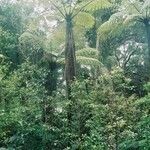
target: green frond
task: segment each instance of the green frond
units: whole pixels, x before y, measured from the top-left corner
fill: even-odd
[[[98,53],[99,53],[96,49],[92,48],[86,48],[76,51],[76,54],[77,58],[79,56],[89,57],[93,58],[98,59]]]
[[[123,0],[122,3],[122,8],[121,6],[119,12],[112,15],[108,21],[107,21],[99,27],[98,31],[98,35],[99,35],[101,40],[105,40],[109,37],[113,38],[125,31],[126,28],[127,30],[127,27],[132,26],[137,20],[147,18],[150,12],[148,8],[150,8],[150,2],[149,2],[146,0],[144,2],[142,1],[140,2],[136,0],[128,1],[130,0]]]
[[[113,14],[108,21],[104,22],[98,29],[98,34],[106,33],[109,32],[119,25],[121,22],[122,24],[122,20],[119,13],[115,13],[117,14]]]
[[[93,20],[95,20],[93,16],[88,13],[84,12],[80,12],[74,19],[75,24],[82,27],[86,28],[90,28],[94,25],[95,21]]]
[[[143,18],[150,17],[150,10],[149,12],[150,8],[150,1],[148,0],[142,1],[132,0],[134,1],[124,0],[122,4],[122,6],[123,6],[121,11],[125,14],[123,15],[128,15],[127,19],[128,18],[130,18],[126,20],[134,20],[139,18]]]
[[[116,13],[111,16],[109,20],[104,23],[99,27],[97,33],[98,31],[98,35],[99,35],[101,40],[104,40],[108,38],[109,37],[114,37],[122,33],[126,28],[129,24],[125,23],[124,22],[124,18],[122,14],[123,13],[118,12],[120,13]]]
[[[129,14],[138,14],[142,12],[140,12],[141,8],[141,2],[137,1],[138,0],[134,1],[136,0],[131,1],[127,0],[123,0],[122,4],[124,11],[125,12]]]
[[[31,45],[35,48],[36,46],[36,48],[40,48],[41,45],[42,47],[42,42],[43,42],[41,38],[38,36],[29,32],[24,32],[19,38],[19,42],[24,45],[28,46]]]
[[[145,1],[141,9],[144,10],[146,9],[149,10],[148,12],[150,16],[150,1],[149,0],[145,0]]]
[[[64,65],[65,63],[65,58],[59,58],[57,61],[57,63]]]
[[[83,9],[86,11],[90,11],[91,12],[101,9],[105,9],[110,7],[113,5],[107,0],[93,0],[93,1]],[[81,5],[81,7],[85,5],[87,2],[88,1],[84,1]]]
[[[76,51],[76,60],[79,64],[92,67],[101,66],[101,63],[98,59],[98,51],[96,49],[92,48],[86,48]],[[63,64],[65,63],[65,58],[59,58],[58,61],[58,63]]]
[[[78,56],[76,59],[78,63],[81,63],[79,64],[93,67],[100,67],[101,65],[101,63],[98,59],[81,56]]]
[[[126,16],[126,17],[123,23],[125,24],[129,24],[139,19],[140,18],[142,18],[142,15],[132,14],[134,15],[130,15]]]

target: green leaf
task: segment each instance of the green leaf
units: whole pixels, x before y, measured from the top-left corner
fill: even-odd
[[[96,49],[92,48],[86,48],[76,51],[76,56],[80,56],[89,57],[93,58],[98,59],[98,55],[99,53]]]
[[[90,58],[82,56],[78,56],[77,58],[77,62],[83,65],[94,67],[100,67],[101,65],[101,63],[98,59]]]
[[[91,3],[84,8],[85,11],[89,11],[92,12],[97,10],[104,9],[111,7],[113,5],[107,0],[93,0]],[[83,2],[81,5],[81,7],[85,5],[87,2]]]
[[[91,14],[84,12],[80,12],[74,19],[76,25],[81,26],[85,28],[90,28],[94,25],[95,21],[93,20],[95,20],[93,16]]]

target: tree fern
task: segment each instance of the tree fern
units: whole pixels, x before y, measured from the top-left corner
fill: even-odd
[[[108,1],[110,0],[93,0],[91,3],[84,8],[85,11],[89,11],[92,12],[97,10],[102,9],[108,8],[112,6],[110,2]],[[88,1],[83,1],[80,5],[80,7],[84,6],[87,2]]]
[[[135,0],[132,1],[128,0],[123,0],[122,5],[119,9],[117,13],[113,14],[108,21],[101,25],[98,30],[98,34],[102,37],[100,38],[105,38],[105,36],[109,37],[108,36],[117,34],[117,32],[122,32],[123,28],[127,28],[127,26],[132,25],[134,21],[142,21],[140,20],[150,16],[150,4],[149,0],[145,0],[144,2],[140,2]]]
[[[77,58],[76,58],[78,63],[80,63],[82,65],[89,66],[95,68],[96,67],[100,67],[101,65],[101,63],[98,59],[92,58],[81,56],[77,56]]]
[[[84,48],[76,51],[76,58],[77,62],[81,65],[92,67],[92,68],[99,67],[102,65],[100,61],[98,59],[99,52],[95,49],[94,48],[90,48],[88,47],[89,48]],[[65,62],[64,56],[61,56],[61,58],[58,58],[58,62],[62,64],[66,63]]]
[[[79,57],[77,56],[82,56],[90,58],[90,57],[93,58],[98,59],[98,51],[96,49],[92,48],[86,48],[76,51],[76,56]]]
[[[98,28],[97,33],[98,31],[98,36],[100,36],[100,40],[102,41],[103,39],[103,41],[110,37],[112,38],[115,37],[123,32],[127,25],[128,24],[124,24],[124,20],[121,13],[116,13],[112,15],[109,20],[104,23]]]
[[[86,28],[90,28],[94,25],[95,21],[94,23],[94,18],[91,14],[84,12],[80,12],[79,15],[77,15],[74,19],[75,24],[82,27]]]
[[[122,11],[122,15],[126,17],[126,20],[136,20],[140,21],[140,19],[149,18],[150,16],[150,4],[149,0],[139,1],[132,0],[134,1],[128,0],[124,0],[122,4],[122,6],[120,10],[121,13]]]
[[[76,51],[76,56],[77,62],[81,64],[82,65],[94,67],[97,67],[95,66],[100,67],[101,65],[101,63],[98,59],[99,52],[95,49],[93,48],[86,48]]]

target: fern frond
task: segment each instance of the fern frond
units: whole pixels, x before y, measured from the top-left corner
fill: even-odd
[[[99,53],[96,49],[92,48],[86,48],[76,51],[76,55],[77,57],[80,56],[88,57],[91,58],[89,57],[93,58],[98,59],[98,55]]]
[[[112,37],[116,37],[116,36],[121,34],[127,27],[128,25],[129,27],[129,23],[126,23],[124,22],[125,18],[122,14],[121,12],[117,13],[116,13],[111,16],[109,20],[102,24],[98,29],[98,35],[100,36],[101,40],[104,40],[108,38],[109,37],[114,38]]]
[[[88,13],[84,12],[80,12],[74,19],[76,25],[86,28],[90,28],[94,25],[95,21],[93,20],[95,20],[93,16]]]
[[[79,64],[92,67],[100,67],[102,65],[100,61],[98,59],[98,51],[96,49],[90,48],[86,48],[76,51],[76,60]],[[65,58],[59,58],[58,61],[58,63],[63,64],[65,64]]]
[[[145,10],[149,11],[147,12],[150,16],[150,1],[149,0],[145,0],[145,1],[141,9],[141,10],[145,11]]]
[[[78,60],[76,61],[82,65],[84,65],[94,67],[100,67],[101,65],[101,63],[98,59],[85,57],[83,56],[78,56],[76,59]]]
[[[63,57],[64,58],[59,58],[57,61],[57,63],[64,65],[65,63],[65,58]]]
[[[142,1],[132,0],[134,1],[124,0],[122,4],[122,6],[123,6],[121,11],[125,14],[128,15],[129,18],[134,20],[138,18],[145,18],[150,17],[150,1],[148,0]]]
[[[89,11],[92,12],[97,10],[104,9],[111,7],[113,5],[107,0],[93,0],[91,3],[84,8],[85,11]],[[85,1],[80,4],[81,7],[85,5],[87,2],[88,1]]]

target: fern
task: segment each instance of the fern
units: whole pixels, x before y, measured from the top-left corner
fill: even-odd
[[[139,2],[141,1],[137,1],[133,0],[135,1],[124,0],[122,6],[125,6],[121,8],[122,15],[126,16],[126,20],[131,20],[129,21],[134,20],[132,21],[146,18],[149,18],[150,16],[150,1],[148,0],[143,1]]]
[[[76,58],[77,62],[81,65],[88,66],[95,68],[96,67],[100,67],[102,65],[100,61],[98,59],[98,55],[99,53],[96,49],[92,48],[83,48],[83,49],[76,51]],[[64,56],[63,58],[58,59],[58,61],[60,64],[64,64],[65,62]]]
[[[91,3],[84,8],[84,11],[88,11],[91,12],[101,9],[105,9],[110,7],[113,5],[107,0],[93,0]],[[85,1],[81,3],[80,6],[80,7],[84,6],[87,2],[88,1]]]
[[[98,59],[98,51],[96,49],[92,48],[86,48],[76,51],[76,55],[77,57],[80,56],[91,57],[97,59]]]
[[[94,18],[91,14],[84,12],[80,12],[74,19],[75,24],[82,27],[87,28],[91,28],[94,24],[95,23]]]
[[[90,66],[95,68],[96,67],[100,67],[101,65],[101,63],[98,59],[81,56],[78,56],[77,58],[77,62],[81,64],[81,65]]]
[[[100,36],[100,40],[103,41],[107,39],[109,37],[113,38],[114,37],[115,37],[123,32],[127,25],[128,24],[124,24],[124,20],[123,19],[125,18],[123,18],[121,13],[116,13],[112,15],[109,20],[104,23],[99,27],[97,33],[98,31],[98,36]]]
[[[133,25],[135,21],[140,21],[145,18],[149,18],[150,16],[150,1],[148,0],[143,1],[145,2],[141,2],[134,0],[133,1],[127,0],[123,0],[122,5],[119,9],[117,13],[113,14],[108,21],[107,21],[99,27],[98,31],[98,35],[99,35],[101,40],[105,40],[109,37],[115,37],[123,32],[128,26],[132,26]]]

